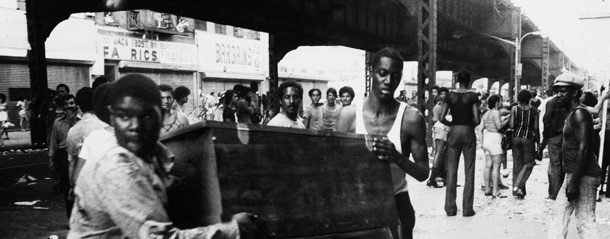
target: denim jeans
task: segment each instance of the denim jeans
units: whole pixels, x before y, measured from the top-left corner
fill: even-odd
[[[556,198],[564,180],[565,173],[562,168],[562,157],[561,153],[563,136],[559,135],[548,139],[548,151],[550,160],[548,167],[548,179],[549,183],[548,192],[550,199],[555,199]]]
[[[465,183],[463,197],[463,214],[465,215],[473,213],[474,189],[474,181],[476,154],[476,138],[474,130],[474,126],[456,125],[451,128],[448,140],[447,164],[446,195],[444,208],[448,215],[455,215],[457,211],[456,200],[457,174],[460,156],[463,151],[464,159]]]
[[[581,238],[596,239],[600,239],[599,231],[596,222],[595,213],[597,188],[600,183],[600,177],[583,176],[580,181],[578,191],[578,198],[572,201],[568,201],[565,192],[567,185],[572,177],[572,173],[567,173],[564,182],[552,208],[548,239],[567,238],[567,232],[570,219],[573,213],[575,215],[576,223],[576,228]]]
[[[534,141],[530,139],[523,138],[517,137],[512,138],[513,162],[513,187],[517,187],[523,191],[524,195],[527,194],[525,185],[532,171],[535,164],[534,160],[535,150]]]

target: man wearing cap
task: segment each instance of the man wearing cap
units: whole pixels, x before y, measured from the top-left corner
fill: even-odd
[[[562,167],[566,175],[551,212],[551,219],[548,238],[566,238],[568,226],[571,216],[575,214],[577,230],[581,238],[600,238],[598,228],[596,224],[595,213],[597,188],[600,182],[601,169],[594,154],[592,145],[593,133],[593,118],[584,105],[580,104],[579,99],[582,93],[583,80],[571,73],[567,72],[558,76],[553,87],[557,94],[556,99],[565,102],[568,113],[564,124],[562,146],[561,150],[562,156]]]

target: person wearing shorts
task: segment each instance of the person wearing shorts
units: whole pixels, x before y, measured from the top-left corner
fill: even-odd
[[[492,95],[487,99],[488,107],[491,109],[483,115],[481,122],[483,126],[481,129],[483,137],[482,140],[482,147],[485,153],[486,161],[486,165],[484,173],[485,183],[485,196],[492,196],[493,198],[500,197],[506,197],[499,193],[499,181],[500,165],[503,157],[504,151],[501,146],[503,134],[498,131],[508,123],[508,119],[502,120],[499,109],[501,108],[501,98],[497,95]],[[492,183],[493,187],[490,187],[490,180]]]
[[[436,150],[434,151],[433,158],[432,167],[429,180],[428,179],[427,186],[437,188],[442,187],[438,185],[436,178],[440,176],[444,179],[445,174],[443,173],[444,165],[444,159],[447,148],[446,145],[451,127],[442,123],[438,120],[434,125],[432,129],[432,137]],[[444,101],[445,95],[439,95],[436,100],[437,104],[435,107],[435,109],[438,105],[441,109]]]
[[[444,87],[442,87],[437,90],[439,92],[435,99],[435,105],[433,109],[433,113],[432,122],[434,123],[432,129],[432,139],[433,143],[432,152],[432,159],[431,163],[433,166],[431,170],[429,179],[427,183],[427,186],[438,188],[442,187],[439,186],[436,179],[438,178],[444,182],[446,175],[446,170],[444,157],[446,152],[446,144],[448,137],[450,127],[440,122],[440,116],[444,103],[445,98],[449,90]]]

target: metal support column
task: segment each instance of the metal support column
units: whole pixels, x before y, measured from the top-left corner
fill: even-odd
[[[30,78],[30,86],[32,95],[38,102],[42,102],[47,97],[46,90],[48,87],[48,83],[47,68],[45,51],[45,43],[46,37],[43,31],[44,27],[43,22],[38,14],[38,3],[41,1],[30,0],[26,0],[26,15],[27,23],[28,41],[31,47],[31,49],[27,51],[27,56],[26,56],[29,68]],[[38,127],[32,127],[30,132],[32,145],[37,144],[42,144],[46,142],[46,124],[37,120],[33,124],[42,124]]]
[[[37,5],[39,1],[31,0],[26,1],[26,13],[28,37],[28,41],[31,47],[31,48],[27,53],[27,59],[30,72],[30,86],[34,97],[39,97],[44,96],[45,90],[48,86],[45,43],[46,37],[43,31],[43,25],[41,19],[37,15]]]
[[[368,98],[371,87],[371,83],[372,79],[371,75],[372,69],[373,66],[371,65],[372,53],[367,51],[365,54],[365,67],[366,65],[365,74],[365,89],[364,96]]]
[[[437,0],[420,0],[417,9],[417,29],[418,37],[417,41],[418,53],[418,77],[417,104],[418,108],[426,118],[427,122],[431,122],[432,115],[431,110],[434,105],[434,99],[432,99],[430,90],[436,81],[435,77],[437,68],[436,56],[437,42]],[[432,124],[428,124],[426,139],[428,145],[432,145],[431,130]],[[428,97],[428,102],[424,102],[427,95]]]
[[[549,80],[549,71],[550,53],[550,49],[549,38],[544,37],[543,39],[542,60],[542,74],[541,72],[542,78],[542,88],[545,93],[550,87],[548,80]]]
[[[278,87],[279,78],[278,71],[278,59],[277,55],[278,53],[278,49],[276,43],[275,34],[269,34],[269,87],[269,91],[272,95],[269,96],[275,98],[274,94]],[[279,106],[275,104],[275,101],[271,101],[268,107],[269,113],[269,120],[279,112]]]
[[[511,102],[516,102],[517,98],[516,96],[520,88],[520,80],[521,76],[516,75],[517,67],[520,62],[520,58],[521,56],[520,51],[520,47],[521,41],[520,43],[521,33],[521,12],[519,8],[518,10],[517,20],[513,22],[517,24],[515,36],[515,45],[513,57],[513,61],[511,72],[511,79],[513,79],[513,83],[509,88],[509,94],[512,100]]]
[[[430,89],[435,83],[436,79],[435,79],[437,67],[436,61],[437,37],[437,0],[420,0],[418,6],[418,12],[417,16],[418,24],[418,84],[417,101],[419,110],[428,118],[432,115],[427,113],[433,107],[434,99],[429,98],[427,102],[424,101],[426,95],[430,95]]]

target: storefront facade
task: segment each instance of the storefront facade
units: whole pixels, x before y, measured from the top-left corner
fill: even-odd
[[[196,36],[198,47],[198,52],[199,63],[198,68],[200,75],[199,88],[203,95],[208,95],[214,91],[216,96],[220,92],[232,89],[237,84],[241,84],[249,87],[252,82],[259,83],[259,94],[264,94],[268,88],[266,84],[268,75],[269,64],[268,43],[268,35],[265,33],[256,34],[257,37],[248,37],[233,36],[202,31],[196,31]]]
[[[90,86],[92,67],[96,60],[96,35],[94,23],[83,15],[76,15],[59,24],[53,31],[46,41],[48,87],[53,90],[59,84],[65,84],[69,86],[73,95],[82,87]],[[27,38],[27,22],[23,10],[0,8],[0,15],[4,21],[0,21],[0,28],[4,30],[0,34],[0,93],[6,94],[9,105],[9,121],[18,126],[19,120],[17,102],[26,98],[31,100],[32,94],[30,87],[30,75],[26,57],[29,46]]]
[[[186,113],[194,111],[197,106],[197,80],[198,76],[197,69],[197,48],[195,44],[161,41],[138,38],[119,32],[101,31],[98,39],[99,45],[98,51],[104,57],[104,66],[105,76],[116,76],[111,78],[117,79],[125,75],[135,73],[144,75],[152,79],[158,84],[166,84],[172,86],[174,89],[179,86],[186,86],[191,90],[191,94],[185,108]]]

